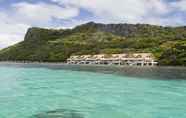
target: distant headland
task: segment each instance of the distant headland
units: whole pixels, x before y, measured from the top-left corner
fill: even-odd
[[[186,27],[166,27],[153,25],[143,24],[104,24],[98,23],[91,22],[78,26],[72,29],[59,29],[61,30],[38,28],[34,27],[27,30],[24,41],[4,49],[0,50],[0,61],[11,61],[48,62],[67,62],[67,59],[74,55],[95,55],[104,54],[108,55],[117,54],[124,54],[145,53],[151,53],[159,65],[183,66],[186,66]]]

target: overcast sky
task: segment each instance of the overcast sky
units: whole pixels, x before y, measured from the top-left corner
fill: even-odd
[[[0,0],[0,48],[3,48],[21,41],[24,39],[25,31],[26,33],[27,28],[35,26],[39,27],[58,28],[70,28],[80,24],[85,23],[91,21],[103,23],[130,23],[134,24],[137,23],[141,23],[161,25],[168,25],[175,26],[186,25],[186,0]]]

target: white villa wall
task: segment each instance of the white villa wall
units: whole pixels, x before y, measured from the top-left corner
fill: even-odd
[[[135,53],[133,54],[116,54],[108,55],[104,54],[94,55],[89,55],[71,56],[68,60],[67,58],[67,63],[70,64],[98,64],[113,65],[111,64],[117,65],[121,65],[138,66],[152,66],[157,65],[157,63],[154,59],[153,55],[150,53]]]

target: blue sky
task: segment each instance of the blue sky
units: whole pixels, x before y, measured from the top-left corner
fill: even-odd
[[[77,25],[92,21],[96,22],[105,23],[133,23],[131,24],[141,23],[159,25],[179,26],[186,25],[186,0],[0,0],[0,49],[14,44],[23,40],[25,33],[29,27],[33,27],[38,26],[36,27],[57,28],[71,28]]]

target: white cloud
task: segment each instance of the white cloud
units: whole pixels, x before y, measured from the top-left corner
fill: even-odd
[[[26,29],[30,26],[28,25],[14,22],[14,20],[10,18],[7,14],[1,13],[0,14],[0,28],[1,26],[0,31],[0,48],[4,48],[10,45],[12,45],[23,40],[24,39],[24,35],[26,31]]]
[[[184,24],[184,20],[180,17],[182,16],[170,16],[172,17],[167,17],[163,18],[159,17],[151,17],[146,19],[146,20],[142,22],[140,23],[151,24],[156,25],[171,26],[180,26]]]
[[[78,15],[79,14],[79,10],[75,8],[69,7],[61,7],[57,5],[48,4],[44,3],[30,4],[32,3],[20,2],[22,3],[18,3],[11,5],[11,7],[9,11],[6,11],[0,12],[0,49],[14,44],[23,40],[26,32],[29,27],[34,26],[48,27],[52,27],[53,23],[53,18],[60,19],[69,19]]]
[[[172,3],[172,7],[174,7],[182,11],[186,11],[186,0],[179,0],[181,1],[174,2]]]
[[[159,15],[164,14],[165,14],[171,11],[171,10],[168,4],[162,0],[147,0],[149,1],[145,0],[148,2],[144,3],[146,2],[143,3],[147,5],[146,6],[149,8],[146,10],[149,10],[148,13],[154,13],[158,15],[159,13]]]
[[[123,22],[134,23],[143,22],[148,15],[161,15],[170,12],[169,6],[162,0],[51,0],[54,2],[58,3],[62,5],[71,6],[78,8],[83,8],[91,12],[95,15],[97,16],[105,19],[105,21],[119,22]]]
[[[47,24],[52,21],[53,18],[62,19],[67,19],[72,18],[78,15],[79,14],[79,10],[75,8],[70,7],[66,7],[64,8],[57,5],[48,4],[44,3],[40,3],[34,4],[24,2],[22,3],[18,3],[13,5],[14,11],[16,11],[15,15],[17,16],[16,18],[21,21],[26,22],[28,22],[34,24],[43,24],[43,23]]]
[[[169,3],[164,0],[49,0],[56,4],[41,2],[32,3],[26,2],[12,3],[8,8],[3,11],[0,11],[0,48],[16,43],[23,40],[26,31],[28,27],[32,26],[49,27],[62,27],[53,20],[57,18],[60,23],[60,20],[64,20],[65,27],[72,27],[89,21],[92,19],[97,22],[110,23],[147,23],[159,25],[182,25],[186,23],[183,19],[183,16],[177,16],[177,14],[171,14],[179,11],[186,12],[186,0],[182,0],[176,1]],[[94,15],[91,19],[84,18],[81,20],[73,19],[80,14],[80,9],[84,9]],[[81,14],[81,18],[85,14]]]

